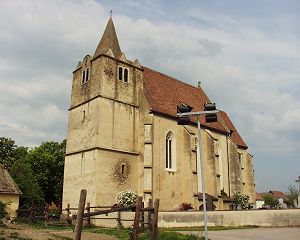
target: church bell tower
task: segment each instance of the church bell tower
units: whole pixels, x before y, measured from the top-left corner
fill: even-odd
[[[130,189],[141,195],[143,190],[139,180],[142,176],[141,171],[143,163],[143,158],[141,153],[143,145],[143,137],[140,133],[143,128],[141,105],[143,100],[143,70],[137,60],[129,61],[121,50],[112,17],[110,17],[100,41],[93,56],[87,55],[78,64],[73,73],[71,100],[68,118],[68,128],[64,178],[63,201],[63,208],[68,205],[77,206],[80,190],[87,189],[87,200],[92,206],[99,205],[109,205],[115,203],[115,194],[121,191]]]

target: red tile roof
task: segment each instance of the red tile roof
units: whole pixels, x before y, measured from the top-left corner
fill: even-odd
[[[245,143],[240,135],[236,129],[228,116],[226,112],[222,111],[220,111],[220,115],[225,124],[228,128],[230,130],[231,134],[230,136],[235,143],[240,147],[247,149],[248,147]]]
[[[260,193],[256,193],[256,200],[264,200],[264,199]]]
[[[151,109],[154,113],[161,114],[169,117],[176,118],[177,109],[177,105],[183,103],[193,107],[193,111],[204,111],[204,103],[211,102],[201,87],[195,87],[164,74],[148,68],[143,66],[144,72],[144,93],[150,105]],[[239,146],[243,148],[247,148],[247,146],[241,137],[225,112],[220,112],[219,117],[221,116],[223,120],[219,120],[215,123],[206,123],[203,115],[200,120],[202,126],[209,129],[212,129],[225,134],[228,134],[229,130],[233,131],[231,136],[234,142]],[[196,122],[196,118],[192,118],[193,121]]]
[[[280,198],[284,198],[285,196],[285,194],[283,192],[279,191],[271,191],[273,190],[269,191],[269,194],[271,194],[275,196],[276,197]]]

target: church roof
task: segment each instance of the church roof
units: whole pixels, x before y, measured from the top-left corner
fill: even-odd
[[[231,134],[230,136],[233,141],[240,147],[245,148],[249,148],[243,140],[239,133],[232,122],[231,121],[229,117],[226,112],[222,111],[219,112],[221,113],[219,113],[222,119],[229,130],[230,130]]]
[[[113,53],[115,58],[119,59],[122,53],[120,48],[118,39],[114,25],[112,18],[113,17],[110,17],[105,29],[105,30],[99,43],[94,54],[94,57],[96,57],[100,55],[101,54],[107,54],[109,50],[110,49],[111,49]]]
[[[204,103],[211,102],[201,87],[195,87],[169,76],[146,67],[143,67],[144,71],[144,93],[148,101],[153,112],[175,118],[177,111],[177,105],[183,103],[193,107],[193,111],[204,111]],[[215,123],[206,123],[204,116],[201,116],[200,121],[203,127],[227,134],[228,134],[231,129],[231,137],[238,146],[243,148],[247,148],[247,146],[241,137],[226,113],[222,111],[218,115],[218,119],[223,118]],[[191,119],[196,123],[196,118]]]
[[[0,164],[0,194],[22,194],[21,190],[18,187],[14,181],[11,177],[6,169]]]

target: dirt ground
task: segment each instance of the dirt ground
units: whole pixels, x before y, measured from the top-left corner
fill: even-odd
[[[17,224],[10,224],[6,226],[8,227],[0,228],[0,240],[6,239],[37,240],[62,240],[73,239],[73,229],[59,230],[40,229],[32,228],[27,225]],[[100,234],[83,232],[82,235],[81,240],[116,240],[116,238],[112,236],[102,235]]]

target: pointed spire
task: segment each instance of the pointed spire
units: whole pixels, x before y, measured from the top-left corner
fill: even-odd
[[[94,57],[96,57],[101,54],[107,54],[110,48],[113,53],[113,54],[118,60],[122,53],[119,44],[116,32],[113,21],[111,15],[105,29],[105,30],[101,39],[99,43],[95,52]]]

